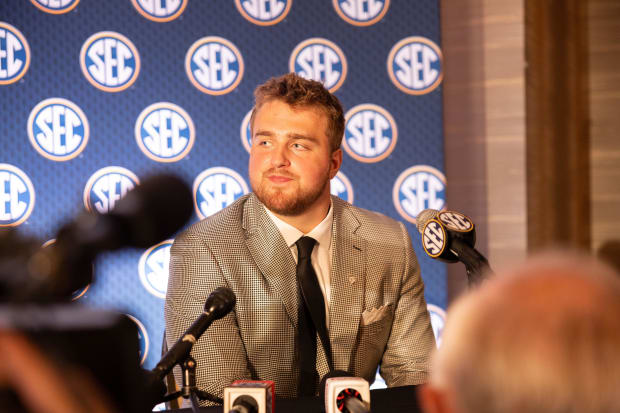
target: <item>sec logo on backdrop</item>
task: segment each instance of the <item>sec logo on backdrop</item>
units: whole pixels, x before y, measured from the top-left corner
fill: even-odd
[[[185,62],[185,67],[187,75],[190,81],[196,88],[205,93],[212,95],[221,95],[229,93],[237,87],[243,77],[244,69],[244,62],[241,54],[235,45],[224,38],[213,36],[202,38],[195,42],[189,49],[186,55]]]
[[[245,19],[257,25],[264,26],[275,25],[284,19],[290,11],[292,3],[292,0],[235,0],[235,4],[238,10]]]
[[[353,188],[349,180],[343,172],[338,171],[336,175],[330,182],[330,191],[331,195],[335,195],[348,202],[353,204],[354,196]]]
[[[375,24],[383,18],[389,8],[390,0],[333,0],[333,5],[337,13],[342,19],[351,24],[357,26],[367,26]]]
[[[440,307],[433,304],[427,304],[427,308],[429,313],[431,324],[435,338],[437,348],[441,347],[443,331],[446,323],[446,312]]]
[[[175,19],[181,15],[187,6],[189,0],[131,0],[134,7],[140,14],[150,20],[158,22],[167,22]]]
[[[14,83],[20,80],[25,74],[29,68],[31,56],[30,48],[26,39],[18,29],[8,23],[0,22],[0,85],[4,85]]]
[[[139,179],[134,173],[124,168],[116,166],[109,166],[96,171],[88,180],[84,190],[83,198],[85,207],[89,211],[104,214],[112,210],[117,202],[121,199],[132,189],[139,184]]]
[[[390,51],[387,62],[387,67],[390,79],[396,87],[406,93],[414,95],[420,95],[428,93],[432,91],[440,84],[443,77],[443,59],[441,50],[435,43],[428,39],[423,37],[408,37],[398,42]]]
[[[32,110],[27,121],[27,130],[30,141],[37,152],[48,159],[56,161],[66,161],[77,157],[87,145],[89,137],[89,125],[86,115],[74,102],[61,98],[50,98],[39,103]]]
[[[250,110],[244,117],[241,123],[240,132],[241,141],[244,147],[249,154],[251,151],[252,139],[251,132],[250,117],[251,119],[252,110]]]
[[[115,32],[106,31],[96,33],[88,38],[81,48],[80,57],[80,62],[83,74],[92,85],[101,90],[108,92],[118,92],[126,89],[132,85],[136,80],[140,71],[140,59],[139,54],[135,46],[127,37]]]
[[[139,261],[138,270],[141,283],[148,292],[159,298],[165,299],[167,288],[169,273],[170,249],[174,240],[166,240],[150,248],[143,253]]]
[[[415,225],[417,215],[425,209],[431,209],[440,210],[445,207],[446,191],[446,180],[444,175],[438,169],[425,165],[417,165],[409,168],[401,173],[395,182],[393,189],[393,201],[397,210],[402,217]]]
[[[140,365],[142,365],[145,361],[149,352],[150,342],[147,331],[145,327],[142,322],[135,317],[128,314],[125,315],[136,324],[138,334],[139,346],[139,355]]]
[[[166,102],[160,102],[151,105],[144,109],[138,117],[135,126],[135,139],[141,151],[149,158],[159,162],[175,162],[185,157],[192,149],[195,139],[195,128],[192,120],[185,110],[174,104]]]
[[[237,199],[243,195],[249,192],[247,184],[241,176],[236,172],[228,168],[222,167],[213,167],[204,171],[194,180],[193,187],[194,202],[196,211],[201,220],[217,212],[231,204]]]
[[[372,104],[362,104],[354,107],[347,112],[345,116],[345,131],[342,143],[343,147],[348,154],[355,159],[361,162],[370,163],[378,162],[389,156],[392,152],[397,142],[398,134],[396,123],[390,113],[382,107]]]
[[[334,43],[326,39],[320,38],[312,38],[304,41],[297,45],[291,54],[289,61],[289,70],[305,78],[322,82],[327,89],[333,93],[341,87],[346,78],[347,72],[347,63],[345,55],[339,47]]]
[[[69,12],[77,6],[80,0],[30,0],[34,5],[41,10],[53,14],[61,14]]]
[[[31,181],[27,175],[20,169],[12,165],[0,163],[0,227],[17,226],[26,221],[31,214],[35,203],[35,192]]]

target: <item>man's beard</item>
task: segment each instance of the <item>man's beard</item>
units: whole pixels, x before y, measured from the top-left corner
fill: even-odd
[[[329,184],[329,171],[327,171],[321,180],[321,184],[307,189],[299,189],[293,192],[286,192],[276,188],[271,187],[267,179],[262,179],[256,186],[251,182],[253,191],[261,202],[271,211],[278,214],[286,216],[294,216],[299,215],[304,212],[316,202]],[[271,170],[266,172],[262,176],[264,177],[275,171]]]

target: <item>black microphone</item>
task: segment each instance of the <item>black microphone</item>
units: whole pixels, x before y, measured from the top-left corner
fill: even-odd
[[[236,301],[236,297],[232,290],[226,287],[217,287],[209,296],[206,301],[203,312],[185,332],[183,335],[162,358],[155,368],[151,371],[158,380],[163,380],[166,375],[170,372],[175,365],[182,362],[188,357],[193,346],[205,331],[214,321],[223,317],[231,311],[235,305]]]
[[[370,413],[370,395],[369,384],[365,379],[351,376],[347,371],[335,370],[326,374],[321,381],[319,390],[320,398],[325,401],[325,413]]]
[[[248,395],[241,395],[234,400],[232,408],[227,413],[258,413],[259,408],[256,399]]]
[[[421,235],[423,247],[426,253],[432,258],[451,263],[459,261],[465,265],[470,286],[477,284],[488,275],[493,273],[486,258],[474,248],[476,239],[474,222],[465,215],[455,211],[439,211],[431,209],[424,209],[416,218],[417,228]]]
[[[85,287],[93,280],[92,263],[98,253],[125,247],[147,248],[170,237],[188,221],[193,211],[193,199],[191,190],[185,182],[174,175],[162,174],[145,179],[118,202],[113,210],[106,214],[83,211],[77,218],[60,229],[53,244],[38,251],[31,259],[28,266],[31,271],[33,281],[17,294],[27,300],[68,299],[74,291]]]

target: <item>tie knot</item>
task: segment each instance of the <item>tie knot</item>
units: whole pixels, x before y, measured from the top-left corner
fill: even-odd
[[[296,244],[298,251],[298,257],[300,260],[309,258],[311,254],[313,248],[316,242],[316,240],[310,237],[304,236],[297,240]]]

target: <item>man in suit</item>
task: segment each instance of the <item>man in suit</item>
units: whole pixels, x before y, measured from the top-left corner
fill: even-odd
[[[318,392],[318,380],[332,369],[343,370],[372,382],[379,363],[388,387],[423,383],[427,377],[429,355],[435,344],[424,297],[424,285],[405,225],[383,215],[358,208],[330,195],[329,182],[336,174],[343,160],[340,145],[344,130],[344,115],[339,101],[318,82],[288,74],[271,80],[255,89],[256,104],[251,117],[252,145],[249,164],[250,181],[253,191],[218,213],[192,226],[176,239],[171,251],[170,274],[165,310],[168,344],[172,345],[202,311],[206,298],[216,287],[227,286],[235,292],[237,299],[235,310],[212,325],[195,345],[192,353],[198,364],[197,387],[217,395],[235,379],[274,380],[279,397],[294,397]],[[309,262],[319,306],[307,304],[307,294],[299,284],[301,262]],[[312,239],[309,253],[298,258],[298,242],[303,235]],[[307,376],[302,366],[309,361],[313,365],[309,388],[301,384]],[[314,339],[303,339],[308,330]]]
[[[613,270],[590,258],[573,253],[554,254],[538,257],[516,268],[499,273],[450,307],[441,347],[435,355],[429,384],[421,388],[420,397],[425,413],[508,413],[517,412],[540,413],[590,412],[603,413],[620,412],[620,280]]]

